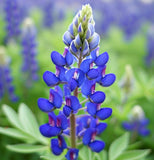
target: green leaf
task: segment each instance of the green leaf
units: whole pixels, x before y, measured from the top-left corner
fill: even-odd
[[[147,149],[145,150],[140,150],[126,151],[119,156],[116,160],[140,160],[148,155],[150,151],[151,150]]]
[[[126,133],[114,141],[111,145],[109,149],[109,160],[114,160],[127,148],[129,140],[129,135],[130,134]]]
[[[22,129],[22,126],[19,120],[17,113],[10,107],[6,105],[3,105],[2,108],[4,113],[11,124],[17,128]]]
[[[20,103],[19,110],[19,119],[25,131],[25,132],[29,133],[29,134],[34,136],[35,137],[39,136],[40,132],[39,134],[39,126],[37,122],[35,117],[32,112],[26,105],[22,103],[21,105]]]
[[[24,140],[31,142],[33,142],[33,138],[19,130],[12,128],[4,128],[0,127],[0,133],[5,135],[19,139]]]
[[[38,152],[42,152],[48,149],[47,146],[39,145],[24,144],[17,144],[13,145],[8,145],[6,146],[7,148],[8,149],[15,152],[24,153],[29,153]]]
[[[82,147],[79,152],[79,157],[81,160],[85,160],[85,158],[86,156],[86,159],[91,160],[93,160],[93,156],[94,156],[92,151],[87,147]]]

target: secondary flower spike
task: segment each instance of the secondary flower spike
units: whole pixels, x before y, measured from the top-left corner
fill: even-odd
[[[50,89],[49,94],[49,98],[42,97],[38,99],[38,106],[43,112],[47,113],[49,117],[49,121],[47,123],[40,126],[40,131],[42,135],[46,137],[51,138],[51,149],[53,154],[58,155],[62,154],[63,150],[67,149],[67,153],[64,157],[68,160],[78,160],[79,149],[77,143],[79,141],[82,139],[83,145],[87,146],[94,152],[99,152],[103,150],[105,146],[105,142],[101,140],[97,140],[96,136],[100,135],[107,128],[107,124],[99,121],[105,120],[110,117],[112,113],[112,109],[107,106],[102,105],[105,100],[106,96],[104,92],[95,90],[97,84],[103,87],[108,87],[112,85],[116,79],[115,75],[111,73],[107,74],[105,72],[109,58],[107,51],[99,55],[99,35],[95,32],[93,16],[91,7],[87,4],[82,7],[82,10],[79,11],[73,20],[68,29],[63,36],[63,40],[67,47],[66,46],[62,55],[56,51],[52,51],[51,55],[51,59],[55,67],[55,73],[50,71],[46,71],[43,75],[43,79],[44,81]],[[79,94],[87,98],[80,103]],[[69,145],[65,143],[66,136],[70,141]],[[84,110],[84,114],[81,116],[80,110]],[[78,118],[75,116],[80,115]]]

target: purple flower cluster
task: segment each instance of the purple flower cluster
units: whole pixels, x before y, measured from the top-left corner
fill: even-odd
[[[0,50],[1,54],[0,52],[0,100],[2,99],[5,94],[6,96],[6,93],[8,93],[8,97],[11,101],[16,102],[18,99],[19,98],[15,95],[14,90],[15,89],[12,83],[13,79],[11,75],[11,72],[9,64],[10,63],[8,59],[6,57],[4,53],[5,52],[3,48],[1,46]]]
[[[6,26],[6,35],[7,33],[5,40],[7,42],[12,39],[14,39],[18,37],[20,33],[20,30],[21,18],[19,5],[17,0],[5,0],[4,9],[5,14]]]
[[[40,131],[42,135],[46,137],[51,138],[51,148],[52,152],[56,155],[60,155],[66,148],[68,151],[65,157],[69,160],[77,160],[79,151],[76,145],[76,141],[83,142],[84,145],[88,146],[91,150],[95,152],[99,152],[104,149],[105,143],[100,140],[96,140],[96,136],[101,134],[106,128],[107,124],[103,122],[100,122],[100,120],[104,120],[111,116],[112,112],[112,109],[107,107],[101,107],[101,105],[105,99],[105,93],[101,91],[96,91],[95,88],[97,84],[106,87],[110,86],[114,83],[115,79],[115,74],[106,74],[105,72],[107,63],[109,59],[109,56],[107,52],[105,52],[99,55],[99,35],[95,33],[94,24],[91,8],[89,5],[85,5],[77,14],[73,21],[69,27],[68,31],[65,32],[63,39],[64,42],[67,46],[64,51],[63,55],[54,50],[51,54],[51,60],[55,65],[56,71],[55,73],[47,71],[43,74],[43,78],[47,86],[51,87],[48,99],[44,98],[39,98],[38,103],[39,109],[48,114],[49,119],[48,123],[44,124],[40,126]],[[70,138],[71,146],[66,145],[65,136]],[[78,97],[80,94],[84,97],[87,99],[80,102]],[[80,113],[84,112],[84,114]]]
[[[27,86],[31,86],[32,82],[33,81],[37,81],[38,79],[38,73],[37,75],[38,67],[38,63],[36,58],[37,52],[37,50],[36,45],[37,47],[36,38],[36,30],[34,25],[31,19],[27,18],[26,20],[25,18],[22,34],[22,55],[23,61],[22,66],[22,70],[25,74],[24,73],[26,80],[27,78]]]

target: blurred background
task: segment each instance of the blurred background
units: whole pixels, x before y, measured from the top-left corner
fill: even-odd
[[[45,71],[49,70],[54,72],[55,68],[50,59],[50,53],[54,50],[62,54],[65,46],[62,40],[62,36],[67,29],[73,18],[82,5],[89,3],[93,10],[93,14],[95,22],[95,31],[101,36],[100,47],[100,53],[108,51],[110,58],[107,68],[107,73],[113,72],[116,76],[116,81],[112,87],[108,88],[99,87],[99,90],[105,91],[107,99],[103,104],[112,107],[113,111],[112,117],[107,121],[108,125],[107,129],[101,136],[106,143],[106,151],[112,141],[127,131],[132,133],[131,142],[139,142],[135,147],[138,149],[152,149],[146,160],[154,160],[154,101],[154,0],[80,0],[76,1],[68,0],[6,0],[0,0],[0,126],[8,128],[9,124],[1,108],[2,104],[7,104],[17,111],[20,103],[23,102],[32,110],[40,124],[42,124],[47,121],[46,116],[37,108],[37,99],[40,97],[48,97],[48,93],[49,89],[43,81],[42,76]],[[0,150],[1,160],[39,159],[39,155],[35,154],[19,154],[9,151],[4,147],[8,144],[14,144],[21,141],[0,134]],[[131,130],[128,122],[133,123],[134,121],[146,119],[146,124],[141,124],[142,131],[139,132]],[[133,132],[137,133],[135,138]],[[142,129],[146,126],[146,129]]]

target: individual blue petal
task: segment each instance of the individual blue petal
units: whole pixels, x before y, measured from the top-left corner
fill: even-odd
[[[44,72],[43,77],[43,79],[47,85],[51,87],[56,85],[57,83],[58,85],[59,80],[56,76],[56,75],[49,71],[45,71],[47,72]]]
[[[94,34],[95,30],[94,25],[92,23],[88,23],[88,29],[90,29],[91,36]]]
[[[96,114],[97,108],[97,104],[96,104],[89,102],[87,103],[86,104],[87,108],[87,112],[91,115],[94,116]]]
[[[63,93],[62,89],[58,86],[55,86],[55,91],[62,97],[63,97]]]
[[[74,33],[73,24],[72,22],[69,26],[68,31],[72,34],[70,35],[74,36]]]
[[[75,39],[74,42],[76,47],[79,48],[82,44],[80,37],[80,35],[78,34]]]
[[[96,103],[98,104],[103,102],[105,99],[105,93],[100,91],[96,91],[95,93],[89,96],[91,102]]]
[[[82,94],[86,96],[91,95],[91,90],[92,86],[96,83],[95,82],[94,80],[90,80],[86,79],[83,83],[81,87],[81,90]]]
[[[70,116],[72,110],[69,106],[65,105],[63,108],[63,113],[64,113],[66,117]]]
[[[97,78],[99,74],[98,69],[90,69],[88,73],[87,74],[88,79],[92,79],[90,80],[95,79]]]
[[[90,29],[88,29],[86,33],[86,39],[88,40],[90,38],[91,34]]]
[[[49,121],[49,125],[53,127],[57,126],[56,125],[56,116],[54,112],[50,112],[48,113]]]
[[[77,160],[78,158],[78,154],[79,150],[77,149],[75,149],[71,148],[71,150],[70,148],[65,156],[67,160]]]
[[[73,63],[73,59],[74,59],[72,54],[70,53],[68,49],[67,48],[67,52],[65,56],[66,64],[68,66],[72,65]]]
[[[82,62],[80,66],[80,69],[85,73],[86,73],[90,70],[90,66],[92,62],[92,59],[86,59],[83,61]]]
[[[105,52],[103,53],[96,58],[95,61],[94,61],[97,66],[103,66],[108,62],[109,58],[109,56],[107,52]]]
[[[75,55],[76,57],[78,54],[78,49],[76,48],[74,40],[73,40],[70,45],[70,49],[71,53]]]
[[[90,147],[92,151],[97,152],[99,152],[103,150],[105,146],[105,143],[102,141],[96,140],[92,142],[89,144],[89,148]]]
[[[54,107],[52,103],[50,103],[48,99],[43,98],[39,98],[37,102],[39,109],[43,111],[43,112],[47,112],[51,111]]]
[[[59,142],[59,146],[64,149],[67,148],[67,145],[63,136],[59,135],[58,138]]]
[[[54,155],[60,155],[63,151],[64,150],[60,147],[59,146],[58,139],[52,139],[51,142],[51,149]]]
[[[132,126],[134,125],[129,122],[124,122],[123,121],[122,126],[125,130],[132,131],[134,127]]]
[[[99,123],[96,128],[97,130],[97,135],[101,134],[107,127],[107,124],[105,123]]]
[[[66,63],[65,59],[61,54],[56,51],[53,51],[51,54],[51,59],[55,65],[62,66],[64,66]]]
[[[57,120],[56,123],[57,127],[59,127],[63,130],[65,130],[68,126],[68,121],[65,115],[62,114],[57,116]]]
[[[141,127],[141,129],[140,127],[138,131],[141,136],[148,136],[150,133],[149,129],[145,128],[146,127]]]
[[[104,108],[100,109],[99,111],[97,111],[96,115],[99,119],[104,120],[111,116],[112,112],[112,109],[110,108]]]
[[[99,54],[99,47],[97,47],[97,48],[91,51],[91,56],[93,61],[95,61],[97,57]]]
[[[40,129],[41,134],[46,137],[50,137],[57,136],[61,131],[61,129],[57,127],[53,127],[48,124],[44,124],[42,125],[41,125],[39,129]]]
[[[75,90],[78,85],[77,81],[76,80],[72,78],[68,83],[69,87],[71,92]]]
[[[95,49],[99,44],[100,42],[100,36],[95,32],[92,37],[92,39],[89,44],[90,51],[91,50]]]
[[[69,82],[73,77],[74,75],[74,73],[76,70],[76,68],[73,68],[69,70],[65,73],[66,80]]]
[[[59,73],[58,77],[60,80],[61,81],[66,81],[65,75],[66,69],[65,68],[60,66],[56,66],[56,69]]]
[[[63,41],[67,46],[71,46],[70,45],[73,39],[71,34],[69,33],[71,32],[66,31],[63,36]]]
[[[78,27],[78,33],[82,33],[83,32],[83,28],[81,24],[81,22]]]
[[[105,87],[111,86],[115,81],[116,77],[114,74],[110,73],[111,74],[106,74],[101,80],[100,84]]]
[[[93,133],[93,129],[90,128],[86,130],[83,137],[83,141],[82,139],[84,145],[88,145],[90,143]]]
[[[68,84],[66,84],[63,86],[64,90],[64,95],[66,96],[70,96],[71,95],[71,91]]]
[[[81,108],[80,102],[79,101],[77,97],[75,96],[70,96],[71,104],[71,108],[72,106],[73,111],[77,111],[80,107]]]
[[[59,93],[58,93],[52,89],[50,89],[50,96],[53,96],[53,100],[52,101],[53,105],[57,108],[60,108],[62,104],[63,100]]]
[[[86,55],[90,54],[89,45],[88,41],[85,39],[83,43],[82,54],[83,57],[88,56]]]
[[[84,128],[89,128],[90,124],[91,124],[92,118],[92,117],[88,115],[86,116],[80,118],[82,119],[80,119]]]
[[[82,84],[85,78],[85,75],[83,71],[79,69],[77,71],[78,76],[77,77],[78,86],[79,88]]]

